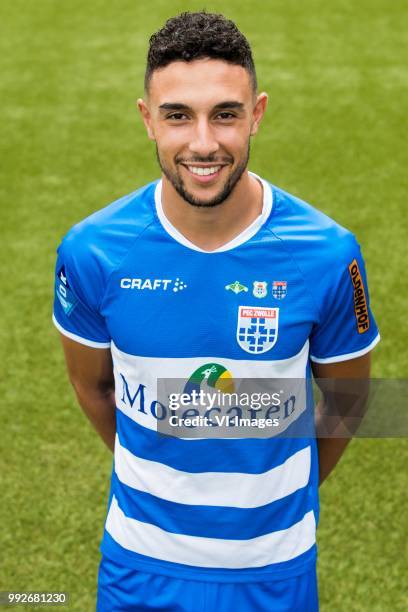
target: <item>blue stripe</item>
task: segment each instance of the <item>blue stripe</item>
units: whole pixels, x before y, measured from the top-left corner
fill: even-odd
[[[201,537],[241,540],[245,540],[280,530],[286,529],[301,520],[308,511],[312,509],[311,497],[308,493],[308,487],[303,488],[284,498],[258,508],[233,508],[229,507],[180,504],[162,499],[145,492],[139,491],[121,483],[115,473],[112,479],[112,491],[118,500],[119,506],[128,518],[152,524],[168,532]]]
[[[141,458],[162,463],[181,471],[196,473],[205,472],[236,472],[252,474],[262,473],[280,465],[296,452],[311,445],[312,463],[316,460],[316,439],[303,438],[235,439],[215,439],[185,440],[160,434],[140,425],[124,414],[121,410],[117,409],[116,414],[117,431],[121,445],[135,455]]]

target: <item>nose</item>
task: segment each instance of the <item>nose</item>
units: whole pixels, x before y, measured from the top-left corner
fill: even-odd
[[[209,157],[218,151],[219,145],[216,139],[210,124],[209,123],[207,118],[198,118],[195,124],[193,135],[191,142],[189,144],[189,149],[191,153],[201,157]]]

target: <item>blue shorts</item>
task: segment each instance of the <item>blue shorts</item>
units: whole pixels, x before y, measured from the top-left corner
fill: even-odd
[[[258,582],[236,583],[214,582],[180,579],[157,574],[146,573],[120,565],[103,556],[99,569],[98,583],[97,612],[146,612],[151,611],[184,612],[318,612],[317,578],[315,569],[289,579]]]

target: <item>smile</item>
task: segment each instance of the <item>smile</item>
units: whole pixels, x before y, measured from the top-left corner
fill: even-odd
[[[211,184],[216,183],[221,174],[225,164],[220,164],[212,166],[194,166],[186,164],[182,164],[189,174],[193,179],[194,183],[199,184]]]
[[[211,175],[216,173],[220,170],[222,166],[204,167],[199,167],[187,166],[188,170],[192,173],[201,176],[206,176]]]

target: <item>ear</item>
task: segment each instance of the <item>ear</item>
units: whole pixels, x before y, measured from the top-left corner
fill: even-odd
[[[254,107],[253,112],[252,122],[250,135],[253,136],[257,133],[260,123],[265,112],[267,107],[268,95],[264,92],[263,92],[257,96]]]
[[[137,105],[140,112],[142,116],[143,121],[146,128],[149,139],[155,140],[153,131],[152,126],[151,114],[147,105],[143,99],[139,98],[137,101]]]

